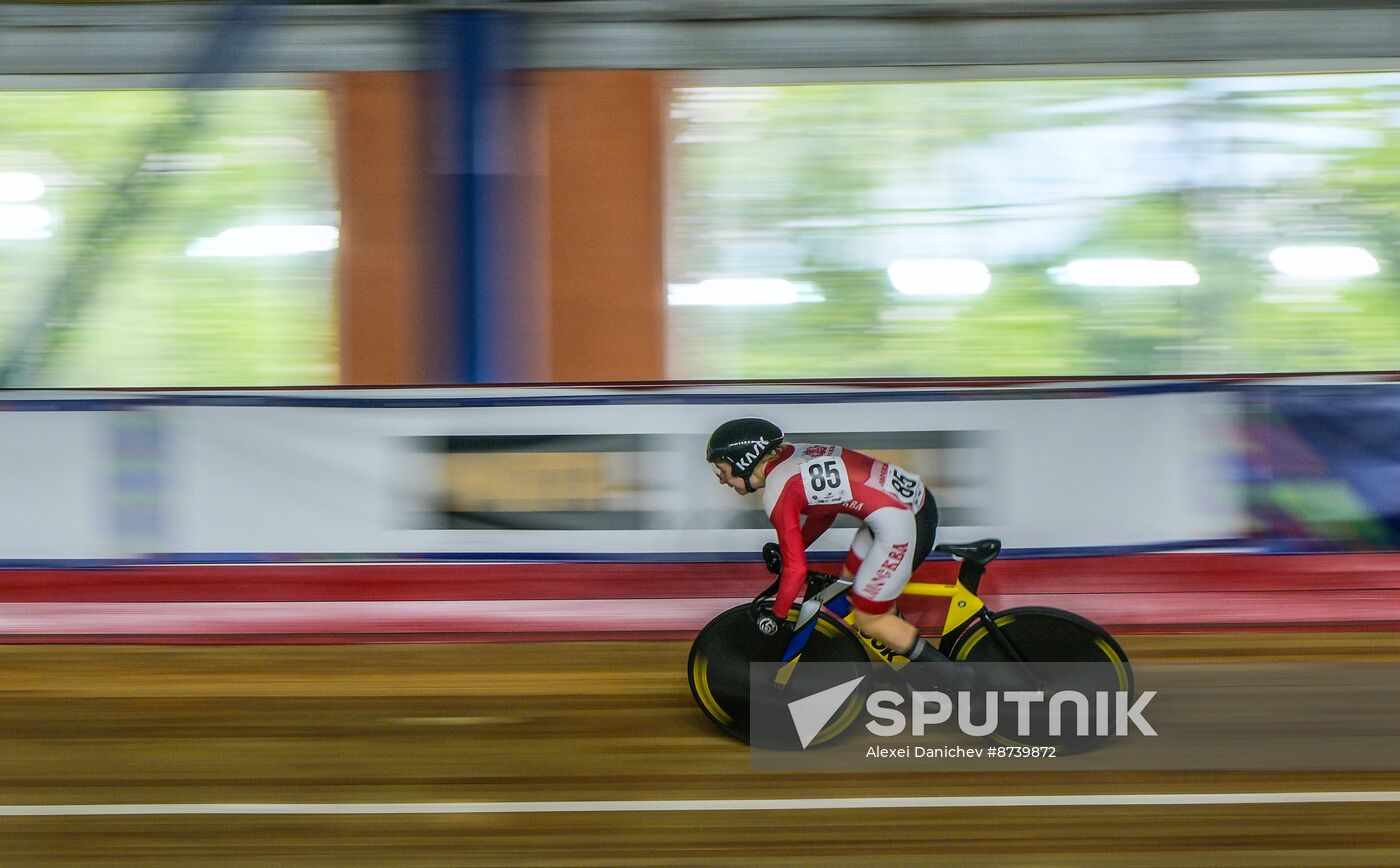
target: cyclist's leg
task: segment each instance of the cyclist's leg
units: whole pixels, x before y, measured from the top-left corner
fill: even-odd
[[[874,535],[866,524],[862,523],[854,537],[841,572],[841,578],[850,580],[854,577],[869,554],[874,539]]]
[[[930,553],[934,544],[938,523],[938,511],[932,492],[927,492],[924,504],[914,515],[915,525],[915,539],[910,574],[922,564]],[[862,523],[853,540],[841,573],[843,579],[852,580],[868,555],[874,541],[874,536],[868,524]],[[897,615],[899,610],[895,607],[889,610]]]
[[[905,649],[902,653],[915,663],[932,664],[910,674],[927,677],[938,687],[960,690],[972,689],[977,684],[968,665],[953,663],[933,645],[920,636],[917,627],[890,610],[910,578],[917,555],[927,556],[936,528],[936,508],[929,499],[918,517],[906,510],[878,510],[866,519],[873,533],[869,551],[855,572],[851,595],[857,628],[894,649]]]
[[[909,571],[909,579],[931,552],[935,539],[938,521],[938,511],[932,492],[927,492],[925,502],[914,515],[915,531],[915,539]],[[919,634],[916,626],[900,618],[902,625],[891,622],[877,626],[893,634],[891,638],[906,640],[898,644],[890,644],[896,648],[907,648],[906,656],[917,657],[924,650],[921,643],[925,644]],[[896,608],[891,611],[892,616],[900,616],[899,610]],[[904,585],[909,581],[906,577]]]
[[[857,542],[863,542],[859,534],[870,533],[865,552],[857,552],[855,544],[845,566],[854,581],[851,594],[857,628],[895,649],[911,649],[918,639],[917,628],[892,611],[894,604],[910,578],[917,542],[917,527],[913,512],[902,509],[889,508],[876,511],[869,516],[857,537]]]
[[[853,587],[851,597],[857,627],[867,634],[879,639],[891,647],[906,648],[910,640],[903,635],[897,612],[892,605],[863,600]],[[869,555],[875,539],[870,527],[863,523],[856,533],[840,574],[843,579],[853,581]],[[887,620],[893,629],[886,626]],[[890,636],[891,631],[897,635]]]

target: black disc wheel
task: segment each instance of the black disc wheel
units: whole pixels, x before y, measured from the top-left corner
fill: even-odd
[[[785,636],[764,636],[756,627],[748,605],[741,605],[717,615],[698,635],[691,648],[688,667],[691,692],[704,714],[727,734],[745,742],[750,742],[751,698],[756,695],[776,703],[802,696],[839,682],[847,674],[854,679],[869,672],[869,657],[863,645],[843,624],[823,611],[797,662],[787,669],[781,688],[764,683],[756,693],[751,682],[751,663],[780,663],[789,638]],[[809,743],[814,746],[831,740],[849,728],[862,712],[865,690],[856,690],[824,729]],[[762,746],[784,748],[792,746],[790,733],[766,741]],[[803,664],[836,664],[832,666],[807,667]],[[821,684],[812,680],[820,675]]]
[[[1109,734],[1101,731],[1099,706],[1105,701],[1116,705],[1121,694],[1131,700],[1134,688],[1132,669],[1122,648],[1103,628],[1082,617],[1057,609],[1032,607],[1003,611],[993,617],[994,630],[985,621],[973,623],[955,642],[950,657],[979,665],[989,688],[1042,691],[1045,702],[1034,705],[1028,732],[1023,732],[1015,718],[1001,720],[992,738],[1006,745],[1053,746],[1063,753],[1076,753],[1099,745]]]

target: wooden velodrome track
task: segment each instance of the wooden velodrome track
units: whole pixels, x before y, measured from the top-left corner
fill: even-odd
[[[248,646],[0,645],[0,864],[277,865],[476,865],[851,862],[1060,865],[1400,865],[1400,803],[1182,804],[700,810],[549,811],[519,804],[506,813],[208,813],[199,805],[370,803],[391,811],[417,803],[947,796],[1188,793],[1353,792],[1400,790],[1392,773],[1241,773],[1165,772],[976,774],[968,772],[782,775],[749,771],[746,748],[719,735],[694,707],[685,681],[686,642]],[[1133,659],[1400,660],[1400,632],[1150,634],[1121,637]],[[20,805],[187,806],[174,815],[15,816]]]

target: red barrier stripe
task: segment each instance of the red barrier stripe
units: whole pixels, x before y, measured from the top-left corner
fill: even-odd
[[[693,635],[713,614],[751,595],[769,580],[759,564],[400,564],[141,567],[111,570],[0,570],[0,641],[409,641],[438,638],[464,639],[585,638]],[[1115,630],[1307,627],[1311,629],[1377,628],[1400,623],[1400,555],[1272,556],[1183,554],[1175,555],[1006,561],[994,565],[982,588],[993,609],[1040,604],[1070,609]],[[929,629],[941,625],[946,599],[904,598],[900,603],[907,616]],[[943,561],[920,569],[920,579],[951,577],[955,566]]]
[[[984,592],[1033,593],[1166,593],[1184,591],[1266,590],[1319,591],[1342,589],[1400,589],[1400,553],[1376,553],[1333,555],[1274,555],[1182,553],[1109,557],[1032,559],[997,562],[990,566],[982,586]]]
[[[403,636],[426,635],[489,638],[497,641],[545,635],[576,638],[647,634],[692,635],[716,613],[745,601],[741,598],[675,599],[475,601],[367,601],[224,603],[0,603],[0,637],[3,641],[63,637],[93,640],[141,637],[225,637],[277,641],[282,637],[348,636],[360,641],[399,641]],[[1330,625],[1356,626],[1389,624],[1400,621],[1400,590],[1301,594],[1289,592],[1249,592],[1154,594],[993,595],[987,601],[995,610],[1030,605],[1046,605],[1069,609],[1113,629],[1140,627],[1246,627]]]
[[[1124,594],[989,594],[985,599],[989,607],[997,611],[1023,606],[1045,605],[1068,610],[1111,628],[1184,626],[1358,624],[1400,621],[1400,589],[1383,590],[1333,590],[1309,593],[1289,591],[1238,591]]]
[[[669,598],[754,594],[771,580],[761,564],[524,564],[405,563],[401,564],[295,564],[147,566],[97,570],[0,570],[0,602],[222,602],[362,600],[465,600]]]
[[[481,633],[509,635],[522,632],[551,633],[560,631],[605,632],[696,630],[718,612],[742,601],[718,599],[660,600],[623,600],[423,601],[367,601],[228,603],[30,603],[0,604],[0,636],[76,635],[97,636],[145,635],[149,636],[234,635]]]
[[[446,563],[363,564],[186,565],[67,570],[0,570],[0,602],[195,602],[579,599],[691,598],[753,595],[771,579],[757,562],[728,564],[468,564]],[[981,588],[987,593],[1167,594],[1180,592],[1381,590],[1400,588],[1400,554],[1290,555],[1192,554],[1000,560],[991,566]],[[925,564],[917,573],[920,581],[951,581],[958,567],[942,559]]]
[[[658,631],[632,629],[623,631],[541,631],[514,633],[509,635],[477,632],[455,633],[417,633],[377,634],[359,633],[255,634],[216,634],[202,635],[180,634],[150,635],[137,633],[116,635],[60,634],[40,634],[2,637],[1,642],[11,645],[32,645],[51,644],[74,645],[109,644],[122,645],[303,645],[469,643],[533,642],[537,643],[578,641],[603,642],[655,640],[689,641],[696,636],[695,629]]]

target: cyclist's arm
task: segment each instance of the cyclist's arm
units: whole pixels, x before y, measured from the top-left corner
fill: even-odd
[[[774,615],[780,618],[785,617],[805,582],[807,569],[801,511],[806,504],[806,496],[799,476],[794,475],[784,487],[770,515],[770,519],[777,531],[778,541],[783,563],[779,586],[773,606]]]

